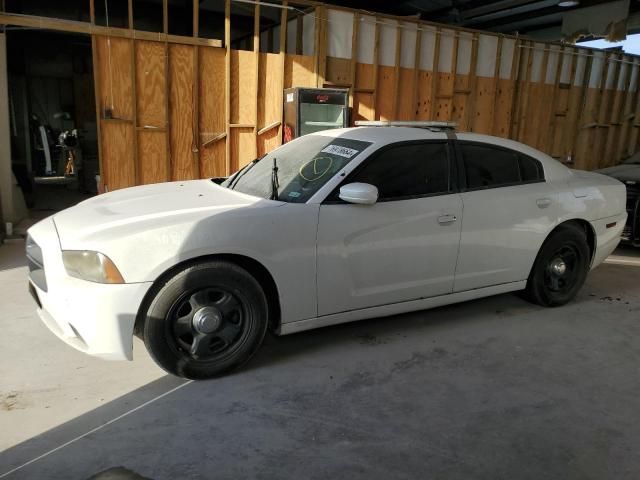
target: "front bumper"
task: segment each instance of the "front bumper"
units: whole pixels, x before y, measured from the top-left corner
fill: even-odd
[[[42,283],[30,276],[30,290],[38,305],[37,313],[45,325],[57,336],[67,344],[87,354],[110,360],[132,360],[133,327],[139,307],[152,282],[125,284],[102,284],[85,281],[68,276],[62,262],[61,249],[53,220],[48,219],[33,226],[29,233],[33,239],[42,250],[44,275],[46,279],[46,290],[42,288]]]

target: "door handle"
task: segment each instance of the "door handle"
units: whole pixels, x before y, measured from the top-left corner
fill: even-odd
[[[547,208],[552,202],[553,201],[549,198],[541,198],[536,200],[536,203],[539,208],[544,209],[542,208]]]
[[[443,215],[439,217],[438,218],[438,223],[441,225],[446,225],[451,224],[457,221],[457,217],[454,215],[446,214],[448,215]]]

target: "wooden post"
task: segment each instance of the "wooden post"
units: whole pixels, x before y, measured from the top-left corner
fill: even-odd
[[[531,75],[535,44],[530,41],[530,49],[528,53],[528,57],[524,81],[525,82],[524,89],[525,94],[524,96],[522,105],[518,120],[518,131],[516,140],[521,140],[525,130],[526,122],[526,118],[528,111],[528,105],[530,94]]]
[[[591,111],[592,112],[593,128],[592,133],[589,137],[588,148],[587,152],[590,156],[585,164],[587,169],[591,169],[594,159],[596,159],[595,151],[599,150],[599,141],[596,147],[596,137],[599,137],[599,130],[598,126],[600,123],[602,100],[605,93],[608,76],[608,72],[610,65],[610,55],[605,52],[603,58],[603,66],[600,72],[600,76],[598,86],[598,90],[595,103]]]
[[[259,83],[260,45],[260,4],[256,2],[254,12],[254,23],[253,42],[254,64],[255,71],[254,86],[256,99],[255,100],[254,117],[253,121],[254,125],[253,130],[255,151],[257,158],[258,144],[258,112],[260,100],[259,95]]]
[[[193,85],[193,110],[192,127],[193,132],[192,151],[192,155],[196,173],[198,178],[201,178],[203,169],[200,163],[200,124],[199,85],[200,70],[199,67],[199,45],[193,47],[194,64]],[[192,23],[192,37],[197,38],[199,34],[199,0],[193,0]]]
[[[490,131],[493,136],[495,129],[495,113],[497,108],[501,63],[503,40],[504,37],[501,34],[498,39],[496,54],[496,62],[494,70],[493,85],[492,92],[493,90],[493,98],[490,121]]]
[[[517,113],[519,101],[521,61],[522,55],[522,42],[519,38],[515,41],[510,74],[510,79],[515,83],[511,94],[510,103],[510,116],[509,127],[507,133],[508,138],[513,139],[515,126],[517,122]]]
[[[380,36],[380,32],[378,20],[378,17],[375,17],[374,41],[373,62],[374,60],[373,69],[373,91],[372,95],[373,113],[373,120],[379,120],[377,111],[378,77],[379,51]]]
[[[474,32],[472,39],[472,48],[469,75],[469,89],[468,104],[465,113],[465,126],[467,131],[473,131],[473,122],[475,111],[475,107],[477,92],[477,64],[479,44],[479,35]]]
[[[225,148],[226,174],[230,176],[232,167],[231,156],[231,133],[230,129],[231,119],[231,101],[230,97],[231,93],[231,80],[230,76],[231,72],[231,50],[230,46],[231,38],[231,24],[230,20],[231,0],[225,0],[225,39],[224,43],[225,47],[225,107],[226,127]]]
[[[315,10],[316,14],[315,25],[315,32],[316,42],[314,51],[315,60],[316,86],[322,88],[324,85],[326,74],[326,63],[327,41],[326,8],[323,6],[318,6]]]
[[[137,114],[137,102],[136,57],[136,41],[133,34],[134,29],[132,0],[128,0],[128,28],[131,33],[130,43],[131,47],[131,73],[133,112],[133,133],[132,135],[133,139],[134,177],[136,186],[141,183],[141,175],[139,162],[138,141],[138,133],[137,129],[138,125]]]
[[[550,52],[551,48],[547,46],[544,50],[541,68],[541,72],[539,81],[540,85],[540,91],[543,96],[546,89],[546,79],[547,75]],[[546,125],[544,117],[545,112],[544,108],[541,113],[542,118],[538,118],[538,122],[537,122],[540,126],[537,130],[535,137],[534,147],[539,149],[539,143],[541,139],[541,135],[540,135],[543,130],[542,125]],[[550,107],[551,109],[555,108],[552,103]]]
[[[419,103],[418,99],[419,85],[419,78],[421,55],[421,45],[422,41],[421,38],[422,30],[418,27],[416,34],[415,59],[414,57],[414,74],[413,81],[414,79],[413,99],[412,103],[414,110],[413,118],[417,119],[419,112]]]
[[[447,113],[447,118],[444,120],[452,120],[453,110],[453,104],[456,88],[457,68],[457,64],[459,45],[459,32],[454,32],[454,41],[452,51],[451,68],[452,90],[449,102]]]
[[[592,52],[587,59],[583,76],[583,83],[579,105],[577,109],[577,113],[573,128],[572,137],[572,145],[570,152],[574,164],[577,164],[576,159],[581,160],[577,155],[578,140],[582,129],[582,121],[586,113],[586,102],[587,100],[594,55]]]
[[[284,93],[283,94],[284,86],[284,75],[286,55],[287,21],[288,4],[287,0],[284,0],[280,19],[281,23],[280,27],[279,48],[279,56],[282,82],[278,94],[280,109],[279,108],[280,118],[280,124],[278,128],[279,142],[282,142],[284,127],[283,107]]]
[[[396,27],[396,46],[395,53],[394,76],[394,90],[393,95],[394,103],[393,107],[392,120],[398,120],[398,107],[400,87],[400,67],[402,40],[402,30],[403,26],[402,22],[397,22]]]
[[[621,119],[622,125],[621,138],[620,136],[619,146],[616,155],[616,162],[624,160],[627,154],[627,147],[628,139],[632,123],[635,116],[634,106],[637,102],[639,89],[637,79],[636,82],[636,88],[631,97],[631,101],[629,101],[629,97],[631,84],[631,78],[633,75],[633,71],[639,65],[634,61],[628,66],[630,73],[629,82],[626,88],[623,104],[624,111]]]
[[[623,55],[625,55],[621,53],[616,56],[614,67],[615,69],[613,76],[612,88],[608,93],[605,86],[605,94],[603,101],[601,116],[601,125],[605,130],[600,137],[605,136],[601,138],[596,151],[596,159],[597,163],[596,168],[602,168],[610,165],[609,157],[605,159],[605,149],[610,143],[610,138],[615,137],[614,114],[611,108],[615,105],[615,101],[617,94],[617,86],[619,82],[619,78],[622,67]]]
[[[575,108],[571,109],[572,93],[574,86],[577,71],[578,55],[574,48],[571,48],[572,59],[570,77],[568,85],[569,85],[568,102],[565,122],[564,123],[565,127],[560,131],[561,137],[560,142],[562,150],[563,161],[569,155],[573,153],[571,150],[571,146],[567,147],[567,143],[571,143],[573,141],[573,137],[577,120],[579,113],[576,103]],[[570,111],[572,115],[568,115]]]
[[[430,114],[431,120],[435,120],[436,104],[439,81],[439,62],[440,50],[441,30],[438,26],[435,31],[434,45],[434,49],[431,84],[430,101]]]
[[[544,119],[540,124],[536,143],[538,146],[542,143],[541,149],[551,156],[555,137],[556,113],[556,109],[555,102],[560,81],[564,59],[564,45],[558,51],[556,69],[554,75],[553,91],[552,92],[550,104],[550,118]],[[546,136],[543,136],[544,126],[547,122],[549,125]]]
[[[173,176],[171,144],[170,105],[170,97],[171,87],[170,83],[169,44],[167,40],[168,32],[168,0],[163,0],[163,27],[164,41],[164,53],[165,95],[165,139],[166,157],[167,175],[169,180],[176,180]]]

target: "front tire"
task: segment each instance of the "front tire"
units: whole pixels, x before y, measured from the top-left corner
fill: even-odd
[[[525,292],[526,298],[532,302],[543,306],[552,307],[564,305],[574,298],[584,283],[590,264],[590,251],[584,230],[576,225],[568,224],[560,227],[545,241],[538,255],[528,280]]]
[[[268,305],[264,292],[254,277],[244,269],[232,263],[223,261],[209,261],[184,267],[159,287],[152,299],[146,312],[143,333],[143,340],[148,351],[158,365],[171,374],[192,379],[206,379],[225,373],[246,363],[262,344],[268,325]]]

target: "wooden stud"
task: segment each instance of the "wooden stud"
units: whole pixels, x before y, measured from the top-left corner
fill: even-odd
[[[436,108],[436,101],[438,93],[439,77],[439,64],[440,48],[441,30],[438,26],[435,31],[434,48],[432,72],[430,100],[430,112],[431,120],[436,120],[435,116]]]
[[[594,54],[593,53],[586,59],[585,69],[582,80],[583,84],[581,94],[581,98],[579,104],[579,108],[576,109],[577,113],[575,122],[572,122],[572,136],[569,137],[572,142],[569,154],[572,158],[572,163],[575,163],[576,152],[578,145],[578,140],[580,136],[580,130],[579,126],[586,113],[586,103],[588,96],[591,74],[591,72],[593,65]]]
[[[303,20],[303,14],[299,14],[296,18],[296,37],[295,54],[299,55],[303,55],[303,29],[304,25]],[[315,27],[317,30],[318,26],[316,23]],[[314,37],[315,39],[315,34]]]
[[[555,103],[564,61],[564,47],[561,47],[557,52],[557,59],[556,68],[554,74],[554,78],[553,89],[551,97],[549,113],[551,118],[543,118],[541,122],[539,122],[540,127],[537,134],[536,145],[551,156],[553,145],[553,140],[555,136],[555,131],[554,131],[556,116],[556,108]],[[543,135],[544,127],[547,123],[549,127],[546,135]],[[546,71],[545,76],[542,80],[543,84],[543,88],[546,88]],[[539,146],[542,142],[542,147]]]
[[[477,93],[477,66],[479,43],[479,36],[477,33],[472,36],[472,48],[469,75],[469,95],[467,99],[468,104],[465,113],[465,127],[467,131],[473,131],[473,120],[475,112],[475,105]]]
[[[231,38],[231,24],[230,20],[231,0],[225,0],[225,36],[224,43],[226,51],[225,52],[225,106],[226,128],[225,156],[226,164],[226,175],[230,175],[232,166],[231,161],[231,154],[230,150],[231,144],[230,128],[231,120],[231,80],[230,76],[231,72],[231,50],[230,46]]]
[[[562,155],[564,156],[572,153],[567,146],[567,142],[572,142],[575,134],[575,126],[579,113],[578,108],[571,109],[571,104],[569,102],[567,116],[565,123],[566,127],[561,130],[561,138],[560,143],[562,147]],[[571,92],[574,86],[577,70],[578,56],[575,52],[575,48],[571,47],[572,62],[569,83],[569,97],[568,102],[571,101]],[[572,115],[568,115],[569,111]]]
[[[540,91],[544,92],[546,81],[549,59],[551,47],[545,47],[544,49],[539,82]],[[541,128],[537,128],[537,133],[535,136],[535,140],[533,145],[535,148],[539,148],[540,132],[544,130]],[[538,119],[538,125],[543,125],[544,123]],[[544,110],[542,110],[541,114],[545,114]],[[552,103],[550,108],[554,108]]]
[[[200,55],[199,48],[197,45],[193,47],[194,62],[193,85],[193,105],[192,130],[193,134],[192,147],[192,152],[194,167],[197,177],[201,179],[203,170],[200,162],[200,102],[199,98],[200,76],[200,70],[199,66],[200,62]],[[199,34],[199,0],[193,0],[192,7],[192,37],[197,38]]]
[[[634,113],[634,106],[637,102],[638,98],[638,83],[636,78],[636,89],[632,94],[631,90],[631,79],[633,76],[633,71],[639,66],[634,60],[633,64],[628,66],[630,72],[629,81],[626,87],[625,96],[624,95],[622,118],[620,119],[622,123],[622,129],[618,149],[616,155],[616,162],[624,160],[627,154],[627,144],[632,124],[635,116]],[[629,100],[630,93],[632,98]]]
[[[163,33],[168,36],[168,23],[169,19],[168,6],[168,0],[163,0]]]
[[[619,133],[618,138],[613,141],[614,154],[611,156],[613,159],[613,163],[616,164],[621,160],[623,146],[626,142],[626,138],[629,124],[628,119],[632,106],[628,103],[631,83],[632,73],[635,66],[636,65],[628,64],[625,73],[625,78],[623,82],[623,87],[624,91],[620,105],[620,109],[615,122],[619,127]],[[616,115],[615,110],[612,114]]]
[[[350,112],[353,112],[355,91],[357,79],[357,64],[358,42],[358,34],[359,30],[360,16],[357,12],[353,14],[352,33],[352,40],[350,64],[349,77],[350,88],[349,95],[349,106]],[[352,123],[351,119],[352,115],[350,115],[350,123]]]
[[[95,25],[95,0],[90,0],[90,21],[91,25]],[[2,11],[4,11],[4,0],[2,0],[3,6]]]
[[[258,112],[260,99],[258,94],[259,88],[259,79],[260,71],[259,73],[260,57],[260,3],[256,3],[254,10],[254,21],[253,44],[253,48],[255,67],[255,76],[254,80],[255,96],[254,121],[254,126],[253,130],[256,153],[258,149],[257,143],[258,138]]]
[[[199,5],[200,1],[198,0],[193,0],[192,13],[193,19],[192,36],[197,38],[198,36],[199,38]]]
[[[596,153],[596,160],[602,162],[597,165],[597,168],[608,166],[613,162],[609,161],[616,158],[612,155],[605,157],[605,150],[612,140],[615,139],[618,128],[615,125],[615,118],[619,117],[613,110],[616,101],[618,84],[620,79],[620,75],[622,68],[622,63],[624,59],[624,53],[617,54],[617,60],[613,60],[615,70],[613,76],[612,88],[608,93],[605,86],[606,103],[602,107],[602,122],[608,124],[610,128],[603,133],[605,137],[601,143]],[[615,149],[615,144],[611,146]]]
[[[510,76],[510,80],[514,82],[514,86],[511,94],[510,103],[510,119],[508,133],[508,138],[513,138],[514,130],[517,120],[516,110],[519,103],[519,97],[521,82],[520,77],[522,53],[522,46],[523,42],[519,39],[516,39],[514,46],[514,50],[512,60]]]
[[[222,41],[215,39],[198,38],[175,35],[167,35],[157,32],[142,31],[128,28],[110,27],[97,25],[93,25],[89,22],[83,22],[49,18],[40,16],[22,15],[6,13],[0,13],[0,25],[11,25],[50,30],[93,35],[111,36],[109,37],[156,41],[166,41],[173,43],[188,45],[195,45],[221,47]]]
[[[421,51],[421,45],[422,41],[421,36],[422,31],[418,28],[416,38],[415,52],[414,65],[414,75],[413,79],[414,83],[412,104],[414,108],[413,118],[417,119],[419,112],[418,98],[419,88],[419,75],[420,71]]]
[[[200,114],[199,101],[199,81],[200,77],[199,58],[199,47],[194,45],[193,49],[194,65],[192,93],[193,110],[192,111],[192,153],[194,165],[194,168],[198,178],[201,178],[202,169],[200,163],[199,153],[200,149],[200,133],[199,118]]]
[[[394,72],[394,88],[393,97],[394,101],[392,113],[392,120],[398,120],[398,109],[400,88],[400,66],[402,42],[402,23],[398,22],[396,26],[396,42]]]
[[[374,42],[373,61],[374,61],[373,68],[373,82],[372,97],[373,119],[378,120],[379,119],[377,111],[378,77],[379,55],[380,31],[377,15],[375,18],[374,38]]]
[[[493,90],[493,100],[490,119],[490,131],[493,136],[495,129],[495,113],[498,106],[498,95],[500,75],[502,53],[503,41],[504,36],[499,36],[498,39],[496,54],[496,61],[494,71],[492,92]]]
[[[171,86],[170,81],[169,48],[169,43],[165,40],[164,45],[164,53],[165,95],[165,132],[167,174],[169,180],[174,180],[173,175],[171,144],[170,107],[170,98]],[[163,0],[163,32],[165,35],[165,39],[168,33],[168,0]]]
[[[638,121],[640,118],[640,64],[638,64],[639,71],[638,72],[638,77],[636,81],[636,88],[634,93],[634,97],[631,103],[631,107],[633,110],[633,114],[630,114],[628,119],[629,127],[634,129],[630,133],[628,142],[625,142],[625,156],[630,156],[634,154],[637,148],[637,141],[640,137],[639,134]]]
[[[531,47],[528,53],[528,57],[524,81],[524,91],[525,93],[518,118],[518,127],[516,140],[520,140],[524,134],[525,130],[527,113],[528,113],[528,105],[530,94],[530,88],[532,67],[534,55],[534,42],[528,43]]]
[[[455,33],[454,37],[454,41],[452,51],[451,67],[452,98],[456,88],[457,68],[457,64],[459,45],[459,35]],[[451,120],[453,113],[453,100],[448,103],[448,107],[447,118],[443,120]]]
[[[97,141],[98,147],[97,151],[98,155],[98,169],[102,185],[108,185],[108,179],[102,163],[103,155],[102,151],[101,120],[102,119],[101,90],[100,82],[98,73],[99,69],[97,53],[97,43],[96,36],[91,36],[94,89],[96,116],[96,121]]]
[[[316,42],[314,51],[315,61],[316,86],[320,88],[324,86],[326,75],[327,37],[327,27],[326,23],[327,19],[325,6],[316,7],[315,31],[316,29]]]
[[[286,49],[287,27],[288,19],[287,21],[288,9],[286,8],[288,4],[287,0],[284,0],[280,19],[281,23],[280,26],[279,49],[279,56],[282,82],[278,92],[279,105],[283,106],[284,94],[284,75],[286,56]],[[282,142],[284,125],[283,127],[284,120],[283,115],[283,108],[280,108],[279,112],[280,116],[280,124],[278,129],[279,142]]]
[[[134,129],[133,136],[134,180],[136,184],[141,184],[141,175],[139,162],[138,141],[138,135],[134,128],[138,126],[137,119],[137,98],[136,75],[136,41],[133,34],[130,39],[131,49],[131,71],[133,120]],[[128,0],[128,20],[129,30],[133,31],[134,26],[133,19],[133,4],[132,0]]]
[[[595,126],[600,124],[601,109],[603,97],[606,91],[606,85],[607,83],[611,57],[605,50],[603,58],[603,66],[600,72],[598,91],[596,97],[595,104],[592,109],[592,118]],[[591,156],[586,163],[588,169],[592,164],[594,159],[597,160],[597,158],[594,154],[595,150],[599,150],[599,141],[596,147],[596,137],[600,137],[598,130],[595,130],[589,137],[587,153]],[[587,125],[583,125],[579,128],[587,128]]]
[[[566,138],[572,138],[571,135],[567,136],[567,129],[570,129],[572,125],[568,120],[568,112],[574,110],[570,110],[571,102],[571,94],[574,84],[577,67],[577,61],[578,57],[575,53],[573,47],[570,47],[569,52],[571,56],[571,61],[570,76],[568,86],[567,110],[565,114],[566,119],[564,124],[565,128],[556,133],[556,129],[557,119],[560,113],[554,108],[549,130],[552,135],[550,150],[553,150],[555,137],[559,134],[560,138],[559,142],[561,146],[561,153],[564,157],[566,153],[565,147],[566,143]]]

